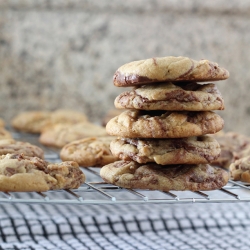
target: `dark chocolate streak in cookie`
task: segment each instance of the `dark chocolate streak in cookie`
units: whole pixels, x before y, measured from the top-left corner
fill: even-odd
[[[190,102],[194,101],[199,102],[199,98],[198,98],[193,94],[195,93],[189,92],[191,93],[186,93],[181,90],[176,90],[165,94],[166,98],[167,101],[174,100],[178,101],[179,102]],[[158,101],[153,101],[156,102]]]
[[[113,78],[114,82],[119,82],[119,86],[127,85],[125,86],[127,86],[131,84],[140,84],[152,82],[159,82],[159,81],[155,79],[151,79],[146,77],[133,74],[131,75],[126,76],[118,71],[116,71]]]
[[[170,143],[169,148],[173,150],[173,151],[177,149],[181,149],[183,148],[184,150],[193,154],[198,154],[202,157],[208,161],[206,162],[211,162],[218,158],[219,155],[215,155],[207,154],[205,150],[201,148],[195,146],[181,139],[174,139],[176,140],[172,140],[171,145]],[[133,145],[138,146],[138,140],[134,139],[129,139],[125,138],[127,139],[122,139],[127,143]],[[146,140],[140,139],[146,143],[144,144],[149,146],[150,142],[149,142]],[[130,153],[129,155],[133,160],[133,156],[134,158],[136,154],[134,153]],[[197,137],[197,141],[202,141],[201,137]],[[158,146],[158,144],[154,145],[157,146]],[[154,141],[157,142],[157,140]],[[144,158],[143,156],[142,158]]]

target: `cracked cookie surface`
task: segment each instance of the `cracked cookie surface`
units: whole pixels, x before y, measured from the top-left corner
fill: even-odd
[[[61,189],[71,189],[78,188],[85,180],[85,176],[81,170],[76,162],[70,161],[58,163],[49,163],[40,158],[36,157],[32,157],[26,156],[22,154],[9,154],[0,156],[0,191],[25,192],[41,192],[50,190]]]
[[[182,191],[186,190],[197,191],[213,190],[221,188],[228,182],[229,176],[226,170],[211,166],[207,164],[191,165],[166,165],[164,166],[153,163],[143,164],[139,164],[133,161],[117,161],[101,168],[100,174],[104,181],[121,187],[133,189],[143,189],[167,191],[172,190]]]
[[[166,57],[151,58],[144,60],[135,61],[125,64],[117,69],[114,75],[113,80],[115,86],[122,87],[140,85],[149,84],[155,82],[178,81],[213,81],[224,80],[229,77],[229,72],[225,69],[219,66],[217,63],[206,60],[202,60],[198,61],[185,57],[177,57],[170,56]]]
[[[107,123],[106,128],[108,134],[115,136],[131,138],[181,138],[186,137],[197,136],[215,133],[219,131],[223,128],[224,122],[222,118],[217,114],[211,111],[189,112],[180,112],[158,111],[127,110],[121,114],[113,118]]]
[[[215,84],[203,84],[203,85],[195,83],[180,83],[182,84],[167,82],[169,83],[162,83],[155,85],[144,85],[133,89],[133,90],[124,92],[117,96],[114,103],[116,108],[121,109],[129,109],[152,110],[159,110],[180,111],[184,110],[189,111],[199,111],[220,110],[224,110],[224,101],[220,93]]]
[[[213,161],[219,157],[220,151],[220,145],[216,140],[211,137],[207,136],[201,136],[197,137],[192,137],[176,139],[150,139],[126,138],[116,139],[111,142],[110,147],[112,154],[116,156],[122,160],[128,161],[132,160],[141,163],[155,162],[162,165],[173,164],[195,164],[208,163]]]
[[[63,161],[68,160],[77,162],[80,166],[85,167],[100,167],[118,160],[119,159],[111,154],[110,147],[110,142],[115,138],[111,136],[106,136],[104,137],[93,137],[87,138],[80,140],[74,141],[64,146],[60,152],[60,156]]]

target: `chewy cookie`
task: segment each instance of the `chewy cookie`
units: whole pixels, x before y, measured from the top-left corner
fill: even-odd
[[[188,84],[180,83],[174,83],[169,82],[165,83],[160,83],[156,85],[144,85],[133,89],[133,90],[124,92],[117,96],[114,103],[116,108],[121,109],[157,110],[182,111],[182,110],[189,111],[199,111],[222,110],[224,109],[224,101],[222,97],[215,84],[207,84],[187,83]]]
[[[218,115],[212,111],[190,112],[147,111],[135,110],[126,110],[120,115],[115,117],[108,122],[106,126],[107,133],[111,135],[116,136],[131,138],[178,138],[196,136],[212,133],[216,133],[223,128],[224,122],[222,118]]]
[[[45,144],[43,145],[50,146],[60,148],[73,141],[81,139],[88,137],[96,137],[103,136],[107,135],[105,128],[102,127],[88,122],[81,122],[83,123],[71,124],[61,124],[61,123],[48,126],[43,130],[39,138],[40,143]]]
[[[60,156],[63,161],[71,160],[77,162],[80,166],[84,167],[88,167],[90,166],[95,167],[100,167],[118,160],[119,159],[111,154],[110,147],[110,142],[115,138],[110,136],[103,137],[93,137],[87,138],[80,140],[74,141],[64,146],[60,152]]]
[[[31,111],[23,112],[18,115],[12,119],[12,125],[16,130],[25,132],[34,133],[41,133],[42,130],[47,126],[59,123],[68,124],[73,124],[81,122],[87,121],[87,117],[83,114],[79,112],[72,110],[62,109],[60,109],[52,112],[46,111]]]
[[[23,155],[34,157],[34,156],[44,159],[44,152],[42,149],[35,145],[33,145],[27,142],[17,141],[16,141],[13,139],[3,139],[5,140],[0,140],[0,155],[4,155],[9,153],[18,154],[25,154]]]
[[[85,176],[81,170],[76,162],[71,162],[71,161],[59,163],[49,163],[37,157],[33,157],[25,156],[22,154],[9,154],[0,156],[0,191],[21,192],[41,192],[50,190],[61,189],[71,189],[78,188],[85,180]]]
[[[160,165],[175,164],[195,164],[208,163],[213,161],[219,157],[220,151],[220,146],[216,140],[211,137],[207,136],[201,136],[197,137],[192,137],[176,139],[150,139],[126,138],[116,139],[111,142],[110,147],[112,154],[120,159],[127,161],[131,161],[132,160],[141,163],[155,162]]]
[[[246,182],[250,183],[250,156],[248,156],[237,160],[229,166],[231,176],[233,180],[238,181]]]
[[[215,134],[211,136],[217,140],[220,145],[221,149],[221,155],[211,164],[227,168],[229,168],[230,164],[236,159],[243,158],[241,157],[247,156],[250,149],[250,138],[242,134],[237,133],[232,131],[231,132],[227,132],[225,133],[220,131],[220,132]]]
[[[100,174],[104,181],[121,187],[133,189],[143,189],[167,191],[171,190],[182,191],[186,190],[197,191],[202,191],[218,189],[224,186],[228,182],[229,176],[226,170],[211,166],[207,164],[191,165],[165,165],[165,166],[149,163],[144,165],[131,161],[117,161],[101,168]]]
[[[151,58],[144,60],[130,62],[120,67],[115,73],[113,79],[114,85],[118,87],[124,87],[131,86],[148,84],[157,82],[188,81],[193,81],[198,82],[209,81],[226,80],[229,76],[229,72],[225,69],[219,66],[217,63],[206,60],[202,60],[198,61],[185,57],[177,57],[170,56],[166,57]]]

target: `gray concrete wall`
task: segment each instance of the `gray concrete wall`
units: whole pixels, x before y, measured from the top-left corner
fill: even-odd
[[[73,108],[86,113],[92,121],[99,122],[104,113],[113,107],[114,98],[124,90],[113,86],[112,77],[116,69],[123,64],[135,60],[172,55],[177,56],[186,56],[196,59],[207,59],[217,62],[229,70],[231,75],[229,80],[218,82],[218,87],[225,98],[226,110],[218,113],[225,119],[225,130],[233,130],[250,135],[250,100],[249,96],[250,76],[250,0],[244,0],[190,1],[192,0],[174,1],[129,0],[125,1],[112,0],[100,1],[96,0],[82,1],[73,0],[65,1],[24,0],[8,1],[0,0],[0,116],[9,121],[15,115],[21,111],[39,109]]]

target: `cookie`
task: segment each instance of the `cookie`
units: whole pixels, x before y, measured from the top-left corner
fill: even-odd
[[[220,167],[228,168],[232,162],[236,159],[238,159],[248,155],[249,150],[250,146],[250,138],[242,134],[231,131],[226,133],[224,132],[217,133],[211,136],[217,140],[220,145],[221,149],[221,153],[220,156],[211,164],[213,165],[222,166]]]
[[[80,166],[85,167],[90,167],[88,166],[96,167],[100,167],[109,164],[119,159],[111,154],[110,147],[110,142],[115,138],[110,136],[106,136],[104,137],[91,137],[71,142],[63,147],[60,153],[60,156],[63,161],[67,161],[68,160],[77,162]]]
[[[249,144],[247,144],[243,147],[245,148],[237,152],[235,150],[233,153],[234,160],[235,160],[249,156],[250,156],[250,142],[247,143]]]
[[[77,111],[65,109],[58,109],[51,113],[50,121],[48,123],[50,124],[63,123],[76,124],[74,123],[84,122],[88,120],[86,116],[82,113]]]
[[[50,120],[51,113],[46,111],[26,111],[28,112],[23,112],[14,117],[11,122],[12,127],[19,131],[31,133],[40,133],[43,127],[47,125],[49,118]]]
[[[48,126],[43,130],[39,138],[40,143],[44,145],[49,146],[60,148],[73,141],[81,139],[88,137],[96,137],[103,136],[107,135],[105,128],[102,127],[88,122],[81,122],[83,123],[71,124],[61,124],[61,123]]]
[[[159,110],[180,111],[184,110],[189,111],[199,111],[222,110],[224,109],[224,101],[222,97],[215,84],[203,84],[203,85],[195,83],[173,83],[169,82],[167,83],[160,83],[156,85],[145,85],[134,88],[133,90],[124,92],[117,96],[114,103],[116,108],[121,109],[128,109],[151,110]]]
[[[50,190],[63,189],[74,189],[79,187],[85,180],[85,176],[79,167],[77,163],[71,161],[59,163],[49,163],[37,157],[33,157],[25,156],[22,154],[8,154],[0,156],[0,190],[6,192],[6,191],[13,192],[41,192]]]
[[[11,133],[4,128],[2,127],[0,127],[0,140],[7,139],[13,138],[12,137]]]
[[[185,137],[198,136],[206,134],[215,133],[223,128],[224,122],[222,118],[217,114],[211,111],[189,112],[180,112],[158,111],[125,110],[122,114],[110,120],[107,124],[106,129],[108,134],[115,136],[133,138],[180,138]]]
[[[135,139],[126,138],[116,139],[112,141],[110,145],[110,149],[113,155],[123,160],[128,161],[134,160],[139,163],[143,163],[154,162],[161,165],[174,164],[202,164],[211,162],[218,158],[220,154],[220,146],[216,140],[211,137],[207,136],[201,136],[197,137],[192,137],[176,139],[143,139],[133,138]]]
[[[186,190],[197,191],[215,190],[224,186],[228,182],[229,176],[226,170],[211,166],[207,164],[189,165],[166,165],[164,166],[153,163],[144,164],[140,164],[133,161],[117,161],[101,168],[100,174],[104,181],[124,188],[135,189],[143,189],[167,191],[171,190],[182,191]]]
[[[230,170],[230,174],[233,180],[238,181],[246,182],[250,183],[250,156],[248,156],[237,160],[233,163],[231,163],[229,168]]]
[[[115,73],[113,79],[114,85],[118,87],[123,87],[141,85],[153,83],[157,82],[178,81],[193,81],[197,82],[225,80],[229,77],[229,72],[225,69],[219,66],[217,63],[206,60],[202,60],[198,61],[185,57],[177,57],[170,56],[166,57],[151,58],[144,60],[130,62],[120,67]]]
[[[46,111],[31,111],[23,112],[18,115],[12,119],[12,127],[19,131],[31,133],[41,133],[42,130],[47,126],[48,126],[59,123],[75,124],[76,123],[87,121],[87,117],[83,114],[79,112],[72,110],[62,109],[60,109],[52,112]]]
[[[13,139],[3,139],[5,140],[0,140],[0,155],[4,155],[10,153],[19,154],[23,153],[24,155],[34,157],[34,156],[44,159],[44,151],[39,147],[35,145],[33,145],[27,142],[17,141],[16,141]]]

